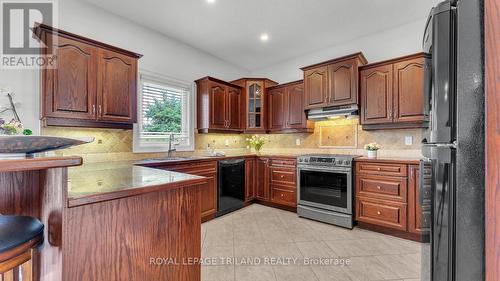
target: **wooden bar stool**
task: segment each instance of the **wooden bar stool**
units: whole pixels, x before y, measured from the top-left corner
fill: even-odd
[[[32,280],[33,276],[31,262],[35,248],[43,242],[43,232],[44,226],[40,221],[34,218],[25,216],[20,216],[0,215],[0,281],[8,281],[13,280],[25,281]]]

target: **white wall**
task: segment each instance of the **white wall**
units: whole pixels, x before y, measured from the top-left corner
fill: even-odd
[[[208,75],[227,80],[234,79],[250,75],[248,71],[201,51],[138,25],[132,22],[107,12],[89,4],[74,0],[59,1],[59,28],[74,33],[145,55],[139,60],[139,68],[151,72],[157,73],[188,82]],[[21,103],[17,108],[26,127],[33,129],[36,134],[39,130],[39,85],[38,80],[39,72],[34,70],[0,70],[0,86],[6,86],[12,91],[16,93],[16,100]],[[6,105],[7,99],[0,96],[0,105]],[[4,114],[3,117],[11,118]]]
[[[362,51],[369,63],[380,61],[405,55],[414,53],[421,52],[422,38],[424,31],[426,18],[418,21],[406,24],[399,27],[356,39],[339,45],[333,46],[269,67],[254,71],[252,71],[251,76],[258,77],[267,77],[280,83],[284,83],[293,81],[303,79],[303,73],[299,68],[342,56]]]

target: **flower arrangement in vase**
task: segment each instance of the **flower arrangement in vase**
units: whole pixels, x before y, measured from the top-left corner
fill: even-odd
[[[368,158],[372,159],[377,158],[377,152],[381,147],[379,144],[375,143],[369,143],[364,146],[364,148],[367,152],[367,154]]]
[[[14,117],[8,122],[4,119],[0,117],[0,135],[32,135],[32,131],[29,129],[25,129],[23,125],[17,112],[12,93],[4,89],[0,89],[0,93],[5,94],[7,97],[9,102],[9,106],[0,108],[0,114],[6,112],[11,111]]]
[[[250,138],[247,138],[246,140],[249,144],[251,148],[252,148],[257,152],[255,153],[260,154],[260,151],[263,145],[266,143],[267,139],[264,137],[256,135],[254,135]]]

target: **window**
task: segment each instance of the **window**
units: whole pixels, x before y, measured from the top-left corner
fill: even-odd
[[[173,135],[174,139],[171,146],[179,151],[190,151],[194,150],[194,104],[192,94],[192,86],[187,83],[177,81],[173,79],[161,77],[154,75],[141,73],[140,78],[140,86],[138,98],[138,123],[134,125],[134,152],[168,152],[170,135]]]

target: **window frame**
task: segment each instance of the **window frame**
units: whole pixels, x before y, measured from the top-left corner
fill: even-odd
[[[134,123],[133,128],[133,153],[161,153],[168,152],[169,147],[168,142],[161,144],[145,144],[140,141],[142,130],[141,132],[143,118],[142,93],[143,82],[149,82],[167,85],[169,86],[182,88],[187,90],[187,98],[185,107],[187,111],[185,125],[183,120],[182,126],[187,126],[186,131],[188,145],[172,145],[177,151],[194,151],[195,145],[194,131],[195,123],[195,108],[196,108],[194,95],[195,91],[194,83],[191,83],[167,76],[145,70],[140,70],[138,74],[137,99],[137,123]]]

